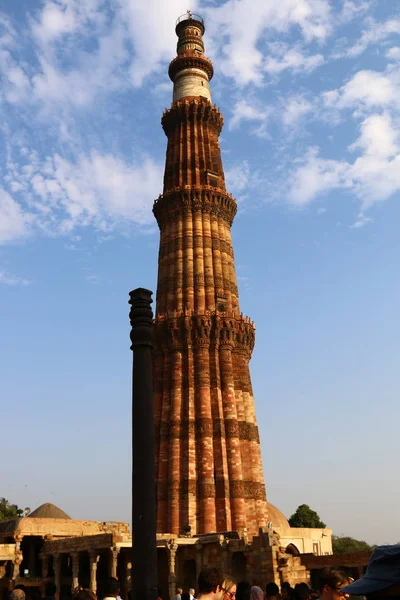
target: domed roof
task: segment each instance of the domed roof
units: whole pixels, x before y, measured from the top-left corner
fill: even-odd
[[[70,519],[72,518],[62,510],[53,504],[49,503],[44,503],[36,509],[31,513],[29,514],[28,518],[39,518],[60,519]]]
[[[273,527],[290,527],[289,523],[287,519],[279,509],[270,503],[268,501],[268,520],[271,522]]]

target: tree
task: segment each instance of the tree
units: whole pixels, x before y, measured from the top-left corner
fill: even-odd
[[[0,522],[3,521],[19,518],[23,516],[23,510],[18,508],[18,506],[10,503],[6,498],[0,498]]]
[[[332,545],[334,554],[339,553],[355,552],[366,551],[370,551],[374,548],[365,541],[357,540],[348,536],[332,536]]]
[[[319,516],[316,511],[312,510],[308,505],[302,503],[297,509],[293,515],[289,519],[289,523],[291,527],[302,528],[326,528],[326,524],[322,522]]]

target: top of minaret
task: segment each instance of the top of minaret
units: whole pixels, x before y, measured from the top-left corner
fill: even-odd
[[[202,18],[189,10],[177,19],[175,31],[178,37],[177,50],[177,57],[171,61],[169,68],[169,75],[174,84],[173,102],[186,97],[203,97],[211,102],[211,95],[209,82],[213,75],[213,67],[211,62],[204,54],[204,46],[202,38],[205,30],[204,22]]]

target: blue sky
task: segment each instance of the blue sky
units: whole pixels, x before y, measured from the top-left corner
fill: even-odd
[[[240,204],[233,231],[242,310],[256,321],[257,341],[251,365],[269,500],[289,516],[301,502],[310,504],[334,531],[380,543],[400,541],[398,455],[400,329],[398,311],[400,297],[398,224],[400,217],[400,8],[394,0],[196,0],[191,7],[206,19],[206,53],[214,61],[213,98],[226,118],[220,144],[229,188]],[[166,143],[160,124],[161,113],[171,102],[172,85],[167,76],[168,63],[176,53],[175,19],[189,8],[184,0],[20,0],[3,0],[0,16],[0,139],[0,335],[3,460],[0,467],[1,495],[30,508],[51,500],[76,518],[130,520],[130,397],[131,355],[129,349],[128,292],[139,285],[155,290],[159,233],[150,208],[161,190]]]

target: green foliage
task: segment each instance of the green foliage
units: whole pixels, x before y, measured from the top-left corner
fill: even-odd
[[[0,522],[18,518],[22,517],[23,513],[23,510],[18,508],[17,505],[10,504],[9,501],[4,498],[0,498]]]
[[[326,524],[322,522],[319,516],[316,511],[312,510],[308,505],[302,503],[297,509],[293,515],[289,519],[289,523],[291,527],[304,528],[326,528]]]
[[[334,554],[339,553],[366,551],[372,550],[373,546],[364,541],[358,540],[348,536],[332,536],[332,545]]]

